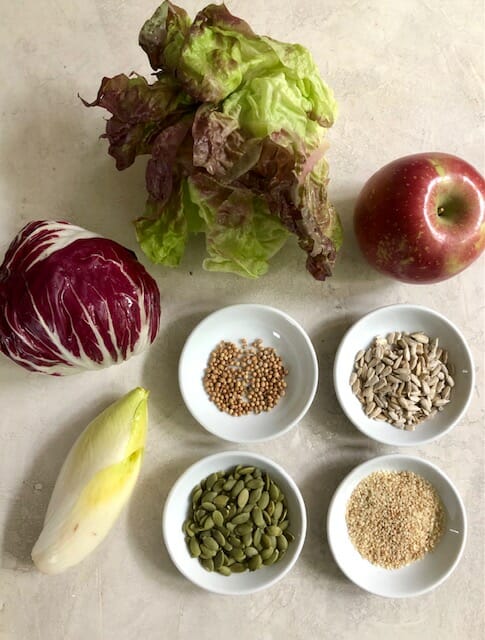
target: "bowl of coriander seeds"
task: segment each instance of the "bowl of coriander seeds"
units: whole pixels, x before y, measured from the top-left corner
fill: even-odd
[[[364,316],[349,329],[338,348],[334,364],[334,384],[337,397],[344,412],[352,423],[367,436],[382,443],[395,446],[417,446],[434,440],[449,432],[464,416],[471,400],[474,384],[474,367],[471,352],[460,330],[442,314],[426,307],[407,304],[398,304],[377,309]]]
[[[240,443],[258,442],[272,439],[288,431],[300,421],[309,409],[316,391],[318,379],[318,366],[315,351],[310,339],[301,326],[287,314],[269,306],[254,304],[241,304],[223,308],[209,315],[196,326],[184,344],[179,363],[179,385],[183,399],[192,416],[209,432],[228,441]]]

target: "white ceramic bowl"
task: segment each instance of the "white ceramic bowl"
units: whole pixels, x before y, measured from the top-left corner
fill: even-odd
[[[398,304],[377,309],[366,315],[353,325],[345,335],[337,351],[334,366],[334,384],[337,397],[343,410],[351,422],[362,432],[371,438],[382,443],[395,446],[416,446],[435,440],[451,430],[465,414],[471,400],[474,383],[474,367],[471,353],[463,336],[457,327],[440,313],[425,307],[407,304]],[[421,330],[431,338],[439,337],[439,345],[447,349],[449,353],[449,361],[455,365],[455,386],[452,391],[450,403],[434,417],[417,425],[415,431],[401,430],[385,422],[370,419],[365,414],[360,402],[352,392],[349,381],[353,368],[355,356],[359,350],[367,348],[377,335],[385,336],[392,331],[416,332]]]
[[[257,592],[274,584],[289,572],[300,554],[305,539],[307,522],[304,501],[296,484],[284,469],[266,457],[252,453],[239,451],[227,451],[206,457],[191,466],[181,475],[172,488],[166,500],[163,512],[163,538],[170,557],[181,573],[196,585],[211,592],[228,595],[242,595]],[[230,469],[240,464],[255,466],[267,471],[286,496],[290,524],[289,529],[295,537],[284,557],[273,565],[262,568],[253,572],[248,571],[226,577],[214,572],[207,572],[198,561],[190,556],[182,529],[183,523],[188,516],[191,492],[194,486],[213,472]]]
[[[394,454],[374,458],[356,467],[342,482],[337,489],[330,504],[327,519],[327,534],[329,545],[335,560],[344,574],[359,587],[376,595],[394,598],[417,596],[432,590],[445,581],[456,567],[460,559],[465,546],[467,527],[464,505],[455,487],[446,475],[436,466],[418,457]],[[353,490],[360,481],[371,473],[379,470],[401,471],[405,470],[413,472],[428,480],[436,489],[446,510],[446,528],[443,536],[433,551],[420,560],[400,569],[388,570],[374,565],[362,557],[354,547],[349,537],[345,520],[346,506]]]
[[[189,411],[202,426],[214,435],[232,442],[247,443],[272,439],[286,432],[299,422],[310,407],[316,391],[318,379],[318,368],[316,355],[311,341],[299,324],[284,312],[267,306],[254,304],[242,304],[223,308],[206,317],[191,333],[182,351],[179,364],[179,383],[182,396]],[[238,343],[243,337],[250,341],[261,338],[264,345],[274,348],[288,370],[286,394],[271,411],[258,414],[236,417],[220,411],[209,399],[203,387],[203,377],[210,353],[222,339]]]

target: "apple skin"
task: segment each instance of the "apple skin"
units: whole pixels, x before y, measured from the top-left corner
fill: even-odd
[[[404,282],[422,284],[438,282],[458,274],[479,257],[485,247],[485,180],[469,163],[455,156],[438,152],[432,152],[406,156],[389,163],[376,172],[365,184],[357,200],[354,213],[354,227],[359,245],[367,261],[380,272]]]

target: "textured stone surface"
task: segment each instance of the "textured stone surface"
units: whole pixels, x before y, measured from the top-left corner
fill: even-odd
[[[269,274],[256,282],[201,271],[202,246],[196,242],[178,271],[150,268],[160,284],[164,308],[161,337],[145,356],[108,370],[60,380],[31,374],[0,358],[0,640],[123,640],[164,638],[168,640],[237,638],[243,640],[319,639],[400,640],[422,637],[432,640],[459,638],[478,639],[484,624],[484,546],[483,259],[451,281],[423,287],[401,285],[378,275],[363,263],[351,233],[352,204],[365,179],[381,165],[399,155],[437,149],[461,155],[483,171],[485,163],[482,145],[484,8],[480,0],[403,0],[394,3],[383,0],[265,0],[258,3],[228,0],[229,9],[251,21],[254,29],[284,40],[299,41],[310,48],[340,104],[340,117],[330,135],[331,194],[342,216],[347,235],[336,274],[327,284],[316,283],[304,272],[302,254],[290,243],[274,260]],[[270,590],[246,598],[221,598],[195,588],[174,569],[161,542],[161,509],[170,486],[187,465],[206,454],[231,447],[205,433],[189,416],[179,395],[176,376],[178,356],[188,333],[207,312],[234,302],[265,302],[289,312],[307,328],[318,352],[322,376],[315,404],[298,428],[274,442],[251,447],[284,465],[301,487],[309,511],[309,532],[301,558],[289,576]],[[397,302],[423,303],[445,314],[460,326],[473,350],[477,369],[477,390],[465,420],[442,441],[411,451],[438,464],[457,483],[469,514],[469,539],[462,562],[449,580],[430,595],[407,601],[390,601],[370,596],[347,581],[334,564],[325,540],[324,525],[329,498],[344,475],[358,462],[391,450],[362,437],[344,417],[333,393],[331,370],[336,347],[345,330],[359,316],[377,306]],[[144,199],[144,161],[120,175],[98,137],[103,128],[103,112],[83,109],[76,92],[91,99],[103,74],[149,70],[137,41],[138,28],[155,7],[154,1],[47,0],[2,3],[0,74],[0,254],[27,219],[62,216],[137,249],[130,221],[141,211]],[[149,442],[142,474],[132,501],[101,548],[79,566],[59,577],[44,577],[34,570],[29,558],[61,463],[80,429],[111,400],[140,383],[152,390]],[[204,3],[183,2],[192,13]]]

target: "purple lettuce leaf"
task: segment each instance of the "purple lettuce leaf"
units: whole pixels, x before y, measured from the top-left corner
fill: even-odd
[[[150,64],[155,71],[161,69],[174,72],[177,67],[182,47],[191,25],[191,21],[186,11],[168,1],[159,6],[151,18],[144,23],[139,35],[139,44],[148,56]]]

